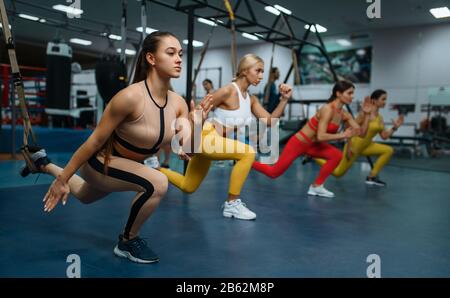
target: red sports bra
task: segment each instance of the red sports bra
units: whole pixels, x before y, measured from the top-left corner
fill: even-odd
[[[318,120],[316,116],[313,116],[307,123],[310,128],[314,131],[317,132],[318,126]],[[335,134],[338,131],[340,126],[334,123],[330,122],[327,127],[327,133]]]
[[[319,121],[317,117],[317,115],[314,115],[307,123],[307,124],[313,131],[317,133]],[[339,130],[340,125],[330,122],[329,122],[327,126],[327,133],[334,134]],[[311,139],[309,138],[300,130],[299,133],[308,143],[313,143]],[[332,107],[338,114],[342,113],[342,109],[336,109],[334,105],[332,105]]]

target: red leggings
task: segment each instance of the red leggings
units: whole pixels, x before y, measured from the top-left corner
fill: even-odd
[[[338,165],[342,157],[342,152],[330,144],[323,142],[306,143],[301,141],[294,135],[289,140],[276,163],[272,165],[263,164],[259,162],[254,162],[252,167],[258,171],[263,173],[273,179],[283,174],[297,157],[305,154],[314,158],[321,158],[326,160],[326,163],[322,166],[318,175],[314,183],[317,185],[322,185],[328,177]]]

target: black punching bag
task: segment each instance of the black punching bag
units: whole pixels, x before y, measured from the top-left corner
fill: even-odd
[[[95,74],[98,91],[104,101],[104,105],[106,108],[107,103],[111,100],[114,95],[127,86],[127,72],[126,67],[120,60],[119,56],[105,56],[98,61],[96,65],[96,70]]]
[[[70,109],[71,70],[72,54],[72,50],[70,46],[64,43],[53,42],[49,42],[47,46],[47,77],[46,86],[47,92],[46,107],[54,109],[62,109],[66,110]]]

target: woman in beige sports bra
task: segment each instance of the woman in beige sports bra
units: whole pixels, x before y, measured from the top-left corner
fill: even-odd
[[[42,172],[56,177],[44,198],[45,206],[44,211],[51,212],[61,199],[64,206],[70,193],[85,204],[93,203],[113,192],[132,191],[136,192],[125,227],[114,250],[115,255],[140,263],[152,263],[158,261],[158,257],[138,234],[141,227],[154,211],[167,190],[168,182],[164,174],[143,164],[144,160],[158,151],[159,147],[169,143],[176,132],[171,129],[172,121],[188,120],[192,123],[192,113],[188,114],[188,107],[183,98],[169,89],[171,78],[178,78],[181,72],[182,48],[177,38],[172,33],[156,31],[146,37],[136,66],[134,83],[116,94],[108,104],[98,125],[91,135],[74,154],[68,164],[63,169],[50,162],[44,149],[36,151],[32,156],[35,166]],[[205,119],[210,109],[210,96],[207,96],[196,109],[203,109]],[[181,132],[184,142],[188,139],[191,132],[190,128]],[[181,153],[182,158],[188,158],[186,154]],[[80,176],[74,174],[80,170]]]

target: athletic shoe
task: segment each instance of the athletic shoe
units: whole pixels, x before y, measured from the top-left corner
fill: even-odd
[[[156,169],[160,168],[160,166],[157,156],[152,156],[148,158],[144,161],[145,165],[150,166],[148,167]]]
[[[38,147],[30,147],[28,152],[32,153],[30,157],[31,161],[33,162],[35,167],[38,170],[30,169],[30,168],[27,163],[21,168],[20,174],[23,178],[27,176],[31,173],[42,173],[41,168],[42,166],[46,166],[47,165],[51,162],[46,153],[45,149]]]
[[[124,240],[123,235],[119,235],[119,240],[118,244],[114,247],[114,254],[119,257],[126,258],[134,262],[139,263],[147,264],[157,262],[159,261],[159,257],[149,248],[146,241],[139,237],[134,238],[130,240]]]
[[[308,191],[308,195],[320,196],[325,197],[331,198],[335,196],[334,193],[331,192],[324,188],[324,186],[322,185],[315,187],[312,185],[311,184]]]
[[[386,186],[386,183],[378,179],[377,175],[376,177],[367,177],[365,183],[369,185]]]
[[[252,220],[256,219],[256,214],[248,209],[246,206],[247,205],[240,200],[242,199],[238,199],[228,202],[227,200],[223,205],[223,216],[229,218],[233,217],[237,219],[246,220]]]

